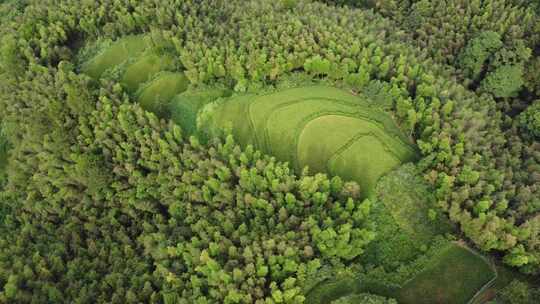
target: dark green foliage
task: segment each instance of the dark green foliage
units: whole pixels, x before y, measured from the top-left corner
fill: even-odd
[[[7,165],[10,145],[4,131],[0,129],[0,180],[0,184],[3,184],[5,180],[5,172]]]
[[[513,280],[510,284],[502,289],[497,296],[497,300],[504,304],[531,304],[538,303],[538,300],[540,300],[540,288],[533,288],[528,284],[524,282],[517,280]]]
[[[291,9],[295,8],[298,2],[298,0],[280,0],[282,4],[285,8]]]
[[[299,202],[308,202],[311,191],[298,183],[315,184],[316,192],[329,180],[323,177],[295,177],[282,166],[263,156],[250,158],[256,152],[227,146],[227,141],[202,145],[193,137],[189,143],[180,129],[141,110],[128,99],[114,77],[94,81],[73,72],[77,54],[86,41],[107,40],[143,33],[180,63],[191,85],[216,84],[240,91],[259,90],[295,73],[328,80],[338,86],[353,88],[354,93],[365,90],[382,100],[423,152],[417,168],[433,190],[434,206],[427,216],[439,220],[438,207],[459,227],[460,233],[479,249],[505,256],[502,260],[528,273],[538,273],[540,262],[540,174],[535,104],[540,91],[538,49],[540,26],[537,7],[524,0],[450,0],[418,1],[398,0],[338,1],[356,5],[359,9],[331,6],[313,1],[230,0],[58,1],[4,1],[0,6],[0,120],[10,146],[8,176],[1,196],[2,224],[0,228],[0,303],[77,303],[200,303],[218,301],[241,302],[241,297],[272,297],[275,303],[292,296],[304,282],[302,276],[288,282],[284,273],[320,258],[322,264],[344,262],[356,245],[362,249],[370,234],[342,252],[317,249],[334,245],[330,237],[336,232],[340,214],[350,215],[349,211],[321,207],[297,212],[270,210],[274,201],[294,201],[282,191],[282,183],[288,184]],[[489,31],[498,34],[503,45],[463,72],[457,59],[476,36]],[[287,244],[312,246],[285,252],[279,242],[272,254],[293,257],[261,262],[262,240],[289,238],[291,230],[295,236]],[[298,219],[313,212],[323,229],[317,233],[300,229]],[[226,207],[245,202],[245,193],[260,199],[245,209],[252,217]],[[237,240],[229,261],[218,240]],[[396,236],[396,244],[404,244],[404,261],[418,246]],[[250,231],[238,222],[228,223],[222,214],[228,209],[231,218],[263,229]],[[329,195],[327,203],[335,206],[346,198]],[[238,257],[240,250],[252,250],[252,257]],[[476,83],[462,76],[468,74],[479,76]],[[382,232],[399,231],[386,217],[390,227]],[[188,111],[177,114],[194,123]],[[247,175],[232,169],[249,168]],[[371,90],[370,83],[385,83]],[[187,212],[180,202],[192,205]],[[190,300],[201,295],[200,302]]]
[[[516,65],[506,65],[498,68],[492,72],[487,75],[480,85],[482,89],[490,93],[496,97],[516,97],[524,83],[523,76],[523,67]]]
[[[537,100],[532,104],[524,111],[520,114],[518,119],[520,127],[526,132],[530,134],[531,136],[539,138],[540,136],[540,100]]]
[[[18,46],[16,38],[11,35],[2,36],[2,40],[0,42],[0,58],[2,59],[0,62],[0,74],[5,73],[10,73],[14,75],[18,75],[22,73],[22,69],[23,61],[20,55]]]
[[[467,77],[474,79],[478,79],[483,71],[486,69],[485,65],[488,60],[497,50],[501,48],[503,44],[500,36],[498,33],[490,31],[480,33],[476,38],[470,40],[467,45],[463,50],[460,56],[459,61],[460,67]]]
[[[117,86],[101,90],[100,97],[88,92],[88,79],[74,74],[65,64],[60,71],[37,69],[33,76],[17,84],[21,96],[33,96],[32,108],[46,107],[45,115],[33,112],[48,128],[41,133],[17,130],[24,140],[15,144],[15,151],[24,148],[27,155],[14,158],[14,176],[10,176],[8,187],[13,204],[4,229],[10,233],[0,233],[0,301],[5,302],[27,302],[134,303],[138,302],[217,303],[249,303],[282,299],[290,303],[302,303],[304,282],[323,265],[346,265],[363,253],[363,248],[373,237],[373,232],[364,228],[370,205],[343,195],[345,183],[336,178],[330,180],[324,175],[296,177],[288,166],[249,147],[243,152],[230,137],[224,142],[215,140],[205,147],[194,136],[185,141],[180,126],[160,121],[154,115],[123,99]],[[77,84],[88,97],[86,110],[57,106],[67,101],[67,90]],[[12,121],[25,121],[27,117],[16,115],[17,108],[7,107],[3,114]],[[15,94],[9,102],[21,102]]]
[[[331,304],[398,304],[394,299],[388,299],[384,297],[379,296],[370,294],[354,294],[356,295],[351,295],[343,297],[337,300],[331,302]]]
[[[481,42],[484,35],[484,43],[504,44],[506,49],[528,48],[534,50],[540,41],[540,24],[538,16],[538,4],[533,1],[521,0],[497,0],[493,1],[467,0],[424,0],[420,1],[402,0],[364,0],[332,1],[328,0],[327,3],[346,4],[364,8],[372,8],[382,15],[391,19],[395,22],[398,27],[410,34],[408,39],[411,44],[427,50],[431,58],[437,62],[455,66],[458,73],[462,72],[467,78],[462,80],[465,85],[469,85],[470,76],[473,80],[480,75],[473,73],[480,71],[486,54]],[[525,58],[519,64],[526,63],[525,78],[529,79],[527,86],[528,93],[538,95],[537,66],[537,59],[529,56]],[[463,63],[464,52],[468,52],[469,58]],[[494,63],[492,71],[501,65]],[[492,33],[488,38],[485,33]],[[467,70],[459,71],[465,66]]]

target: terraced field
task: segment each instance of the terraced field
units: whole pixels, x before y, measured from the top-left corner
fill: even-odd
[[[244,145],[253,144],[259,149],[284,161],[288,161],[299,170],[307,166],[314,172],[324,172],[358,182],[366,195],[370,193],[379,177],[401,163],[414,160],[416,154],[414,149],[389,116],[368,104],[365,100],[339,89],[325,86],[310,86],[285,90],[261,96],[242,96],[233,98],[220,104],[212,121],[214,128],[230,128],[237,139]]]
[[[148,36],[138,35],[140,36],[128,36],[116,41],[105,47],[92,58],[83,64],[81,71],[96,79],[107,73],[120,74],[119,81],[130,94],[131,92],[143,108],[156,114],[161,117],[168,115],[168,105],[172,98],[187,89],[189,82],[183,73],[175,71],[176,59],[167,54],[159,51]]]
[[[94,78],[99,78],[103,73],[109,69],[119,65],[130,59],[138,56],[151,47],[151,44],[147,37],[143,36],[128,36],[114,42],[108,47],[105,48],[94,57],[83,65],[82,70],[85,73]]]
[[[359,182],[363,195],[369,195],[379,177],[401,163],[414,160],[416,153],[414,148],[388,115],[373,107],[363,98],[339,89],[325,86],[311,86],[285,90],[265,95],[244,95],[235,97],[221,103],[214,113],[214,119],[208,128],[230,129],[240,143],[244,145],[252,144],[257,148],[284,161],[289,161],[298,171],[308,166],[312,172],[323,172]],[[165,53],[160,53],[147,36],[129,36],[114,42],[104,48],[82,66],[83,72],[97,79],[108,73],[119,75],[117,80],[133,95],[143,108],[156,114],[160,117],[170,117],[190,133],[195,133],[198,114],[204,105],[221,96],[223,92],[212,92],[195,96],[180,95],[188,88],[188,79],[180,72],[174,71],[175,59]]]

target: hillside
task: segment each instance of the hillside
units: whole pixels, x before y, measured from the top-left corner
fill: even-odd
[[[164,303],[168,304],[245,303],[351,303],[535,304],[540,300],[540,4],[524,0],[463,1],[389,0],[212,0],[62,1],[9,0],[0,2],[0,294],[0,303]]]

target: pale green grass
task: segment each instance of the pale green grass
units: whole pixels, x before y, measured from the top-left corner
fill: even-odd
[[[160,117],[163,117],[167,115],[167,106],[171,99],[176,95],[186,90],[189,84],[186,76],[182,73],[162,72],[148,84],[140,88],[138,94],[138,101],[142,107],[146,110],[154,113]]]
[[[343,152],[335,155],[328,163],[330,172],[334,175],[338,175],[347,180],[353,180],[358,182],[364,195],[369,195],[373,190],[378,179],[385,173],[398,166],[401,162],[386,146],[382,144],[379,138],[374,134],[358,136]]]
[[[181,126],[184,132],[189,135],[195,134],[197,129],[197,116],[200,110],[207,104],[225,95],[229,94],[226,90],[220,89],[205,89],[205,90],[193,92],[187,91],[175,96],[170,102],[168,107],[173,121]]]
[[[258,137],[263,138],[267,152],[282,160],[287,160],[294,164],[299,171],[303,168],[303,164],[297,161],[297,151],[298,139],[306,125],[311,121],[322,115],[337,114],[355,115],[356,111],[355,107],[342,104],[332,100],[321,98],[312,97],[308,99],[297,100],[273,109],[274,110],[267,115],[265,128],[257,129],[257,134],[262,134]],[[326,133],[327,137],[318,136],[319,142],[322,146],[327,141],[332,141],[334,137],[342,137],[338,134],[343,131],[347,134],[352,130],[346,130],[342,128],[334,128],[335,134],[330,134]],[[317,156],[320,163],[325,164],[328,158]],[[317,154],[317,150],[311,152]],[[326,126],[331,128],[331,125]],[[323,170],[318,172],[325,172]]]
[[[355,96],[343,90],[325,86],[309,86],[280,91],[262,95],[244,95],[225,100],[216,106],[210,128],[230,130],[241,144],[246,145],[250,144],[282,161],[289,161],[298,171],[308,165],[313,172],[323,172],[359,182],[367,195],[375,185],[378,178],[402,162],[413,160],[417,153],[389,116],[376,108],[370,107],[368,102],[361,97]],[[360,134],[364,135],[356,138]]]
[[[150,53],[141,56],[127,67],[125,71],[121,82],[129,92],[135,92],[141,84],[145,83],[158,73],[165,70],[171,70],[174,65],[174,61],[172,57],[168,55],[161,55],[154,53]]]
[[[268,124],[267,121],[272,112],[287,105],[297,103],[302,100],[319,99],[331,99],[347,103],[351,105],[357,104],[362,101],[358,98],[341,90],[330,87],[322,86],[310,86],[308,87],[294,88],[255,97],[253,101],[249,106],[249,116],[254,128],[258,134],[262,132]],[[269,149],[268,144],[262,139],[258,139],[261,149]],[[303,116],[299,113],[295,117],[303,118]]]
[[[325,172],[328,168],[328,162],[332,156],[336,154],[341,147],[354,138],[359,131],[353,128],[343,128],[343,124],[336,123],[333,118],[342,116],[333,115],[329,116],[322,116],[308,122],[303,129],[298,138],[297,155],[298,164],[302,167],[307,166],[316,172]],[[324,142],[321,138],[325,138]]]
[[[82,66],[82,71],[93,78],[98,78],[107,70],[119,65],[129,59],[139,55],[146,49],[149,47],[150,43],[146,40],[144,36],[128,36],[112,43],[112,45],[101,52],[92,59]]]
[[[299,167],[308,166],[320,172],[327,172],[333,175],[338,175],[345,179],[357,181],[360,185],[363,192],[367,197],[381,176],[404,161],[410,160],[414,157],[402,143],[387,135],[380,125],[371,121],[360,118],[340,115],[324,115],[312,120],[307,123],[299,136],[297,148]]]
[[[251,123],[248,112],[249,106],[254,97],[253,95],[242,95],[225,100],[216,105],[216,109],[212,110],[212,116],[209,120],[205,121],[201,127],[202,131],[210,130],[213,135],[221,134],[221,132],[232,133],[237,141],[244,146],[250,144],[260,148],[257,144],[256,132]]]

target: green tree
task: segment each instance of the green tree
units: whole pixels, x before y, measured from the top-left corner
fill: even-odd
[[[459,65],[464,72],[466,76],[472,79],[478,79],[481,74],[486,68],[486,64],[491,56],[499,49],[503,46],[500,35],[498,33],[491,31],[485,31],[469,41],[467,45],[463,50],[459,57]]]
[[[518,117],[518,122],[520,126],[523,130],[529,134],[534,137],[540,137],[540,100],[535,100],[532,104],[528,106],[526,110],[521,113]]]

